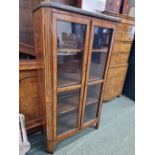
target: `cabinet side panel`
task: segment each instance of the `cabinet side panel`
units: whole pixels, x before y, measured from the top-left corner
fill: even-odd
[[[38,86],[37,71],[36,69],[32,70],[26,69],[28,70],[20,70],[19,79],[19,112],[24,114],[25,115],[26,123],[26,128],[28,132],[29,133],[35,131],[40,130],[43,123],[43,121],[40,104],[39,99],[38,90]]]
[[[53,131],[53,124],[52,126],[53,120],[52,114],[53,115],[52,109],[53,111],[52,98],[52,93],[51,74],[51,59],[49,41],[50,41],[49,36],[49,21],[50,21],[49,17],[49,13],[48,9],[39,9],[38,11],[34,13],[34,28],[35,46],[35,51],[37,56],[37,60],[43,63],[43,69],[39,69],[38,71],[39,87],[39,98],[42,105],[42,109],[45,117],[45,123],[46,121],[45,128],[44,126],[46,133],[48,142],[53,140],[53,134],[52,129]],[[48,34],[47,32],[48,30]]]

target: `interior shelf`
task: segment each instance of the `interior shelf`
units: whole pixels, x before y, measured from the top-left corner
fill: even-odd
[[[56,51],[58,51],[58,55],[66,55],[72,53],[76,53],[74,52],[78,53],[76,52],[82,52],[84,50],[82,49],[75,49],[71,48],[73,49],[69,48],[60,48]]]
[[[72,53],[77,52],[81,52],[85,49],[76,49],[64,48],[60,48],[56,51],[58,51],[58,56],[60,54],[64,54],[64,55],[68,53],[71,53],[74,52]],[[92,49],[92,52],[106,52],[107,53],[108,52],[108,48],[106,46],[105,48],[99,49]]]
[[[66,74],[58,75],[58,85],[59,89],[61,87],[66,87],[71,85],[75,85],[80,83],[80,79],[79,81],[80,77],[79,78],[80,74],[76,73],[68,73]],[[89,81],[94,81],[101,80],[101,78],[94,75],[89,75]]]
[[[58,74],[58,87],[63,87],[71,85],[75,85],[80,83],[80,79],[79,81],[80,77],[80,74],[78,73],[69,73],[65,74]]]
[[[74,80],[70,79],[59,78],[58,82],[58,86],[59,88],[62,87],[67,87],[67,86],[79,84],[79,82]]]
[[[92,49],[92,52],[102,52],[107,53],[108,52],[108,48],[106,46],[105,48],[99,49]]]
[[[73,112],[71,113],[67,114],[69,115],[62,116],[58,116],[57,119],[57,135],[63,134],[64,133],[68,131],[76,128],[77,126],[76,122],[78,115]]]
[[[85,111],[84,122],[84,123],[88,122],[93,119],[96,118],[97,107],[99,107],[97,105],[99,104],[91,104],[90,106],[86,107]]]
[[[101,78],[94,75],[89,75],[89,81],[94,81],[101,80]]]
[[[86,106],[93,104],[97,102],[98,102],[98,100],[94,98],[90,97],[87,97],[86,104]]]
[[[59,115],[71,112],[78,109],[79,101],[77,98],[78,97],[73,97],[75,96],[71,97],[67,99],[66,99],[61,103],[59,103],[58,110],[57,110]],[[86,106],[96,103],[98,100],[94,98],[88,97],[90,98],[87,98],[86,102]]]
[[[59,135],[77,127],[76,124],[77,126],[76,122],[78,115],[78,113],[76,113],[76,116],[74,110],[77,108],[74,108],[76,107],[72,108],[72,112],[71,109],[69,112],[71,113],[66,113],[68,114],[61,116],[63,115],[59,115],[57,118],[57,135]],[[94,114],[96,111],[96,105],[98,104],[93,104],[97,102],[97,100],[93,98],[88,98],[87,103],[86,101],[86,106],[90,106],[89,105],[94,107],[95,108],[91,108],[87,109],[86,114],[84,119],[85,121],[83,122],[89,121],[92,117],[92,119],[95,118]]]

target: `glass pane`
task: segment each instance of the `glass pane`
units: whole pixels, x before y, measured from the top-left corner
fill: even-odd
[[[72,22],[58,21],[57,24],[57,43],[58,41],[57,47],[58,51],[57,52],[57,67],[58,87],[66,86],[69,85],[78,84],[81,82],[81,78],[83,59],[83,54],[85,41],[86,25],[73,23]]]
[[[74,90],[61,93],[58,93],[57,98],[57,135],[59,135],[68,131],[72,129],[73,129],[77,128],[78,114],[80,98],[80,89],[76,89],[78,90]]]
[[[110,45],[111,42],[112,30],[110,29],[98,27],[95,27],[94,32],[94,37],[92,53],[91,63],[89,77],[89,81],[101,79],[103,79],[104,69],[105,71],[105,66],[107,58]]]
[[[58,44],[58,48],[62,48],[79,49],[84,48],[85,39],[86,25],[82,24],[75,23],[71,22],[61,21],[59,20],[57,23],[57,34]]]
[[[97,84],[99,85],[94,85],[88,86],[87,94],[86,103],[85,110],[84,119],[84,123],[85,123],[95,118],[96,118],[97,111],[99,100],[101,89],[101,84]]]

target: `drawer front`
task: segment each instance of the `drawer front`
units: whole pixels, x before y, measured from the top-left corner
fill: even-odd
[[[110,65],[114,65],[123,64],[128,62],[129,53],[113,53],[111,57],[111,60]]]
[[[115,37],[115,41],[128,41],[132,42],[134,35],[134,33],[129,32],[117,31]]]
[[[117,24],[117,31],[129,32],[133,33],[135,29],[134,26],[126,24],[120,23],[121,24]]]
[[[109,70],[107,78],[105,85],[105,89],[103,93],[103,97],[104,101],[106,101],[111,100],[111,99],[120,95],[121,95],[123,86],[124,84],[125,79],[128,66],[128,64],[127,64],[125,65],[124,65],[116,67],[111,67]]]
[[[115,42],[113,48],[113,53],[116,52],[130,52],[131,47],[131,43],[117,42]]]

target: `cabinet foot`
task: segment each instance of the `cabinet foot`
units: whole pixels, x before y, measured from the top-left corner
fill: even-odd
[[[99,123],[96,123],[96,124],[95,128],[98,129],[99,127]]]
[[[53,154],[55,150],[55,143],[50,141],[47,141],[47,147],[48,153],[49,153]]]

